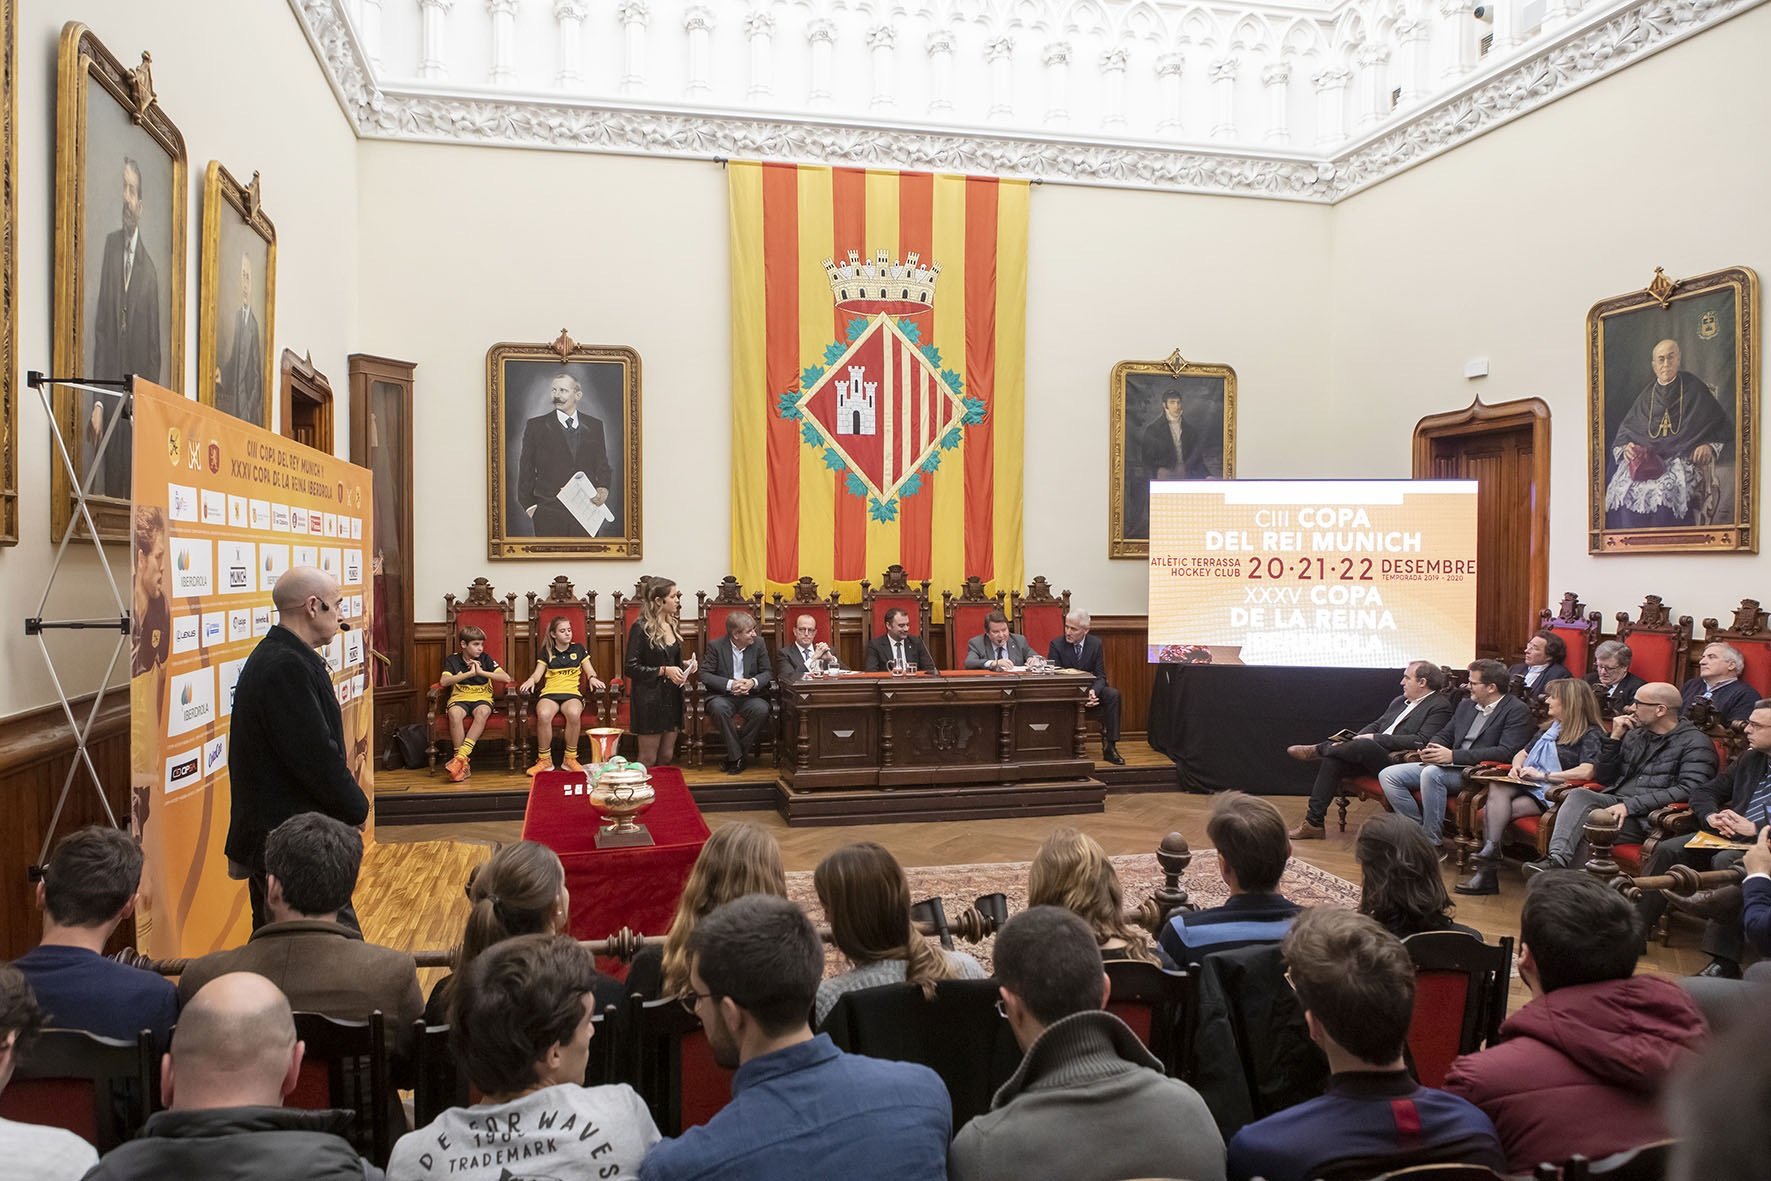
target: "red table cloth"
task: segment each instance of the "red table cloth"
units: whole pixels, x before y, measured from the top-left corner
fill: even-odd
[[[587,795],[564,795],[568,785],[583,784],[583,775],[552,771],[536,775],[529,797],[521,836],[552,848],[563,862],[570,899],[570,933],[580,940],[604,939],[625,926],[644,936],[666,934],[684,883],[710,832],[689,792],[679,768],[662,767],[651,770],[656,802],[637,817],[651,832],[655,846],[596,849],[594,839],[602,817]],[[600,960],[606,972],[615,962]]]

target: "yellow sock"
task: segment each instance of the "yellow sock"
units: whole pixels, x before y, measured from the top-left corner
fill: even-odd
[[[471,739],[466,739],[456,751],[456,757],[465,761],[470,757],[475,745],[475,740]]]

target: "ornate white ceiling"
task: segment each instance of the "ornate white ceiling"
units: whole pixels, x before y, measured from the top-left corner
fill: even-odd
[[[358,136],[704,158],[729,157],[970,172],[1090,184],[1333,202],[1756,5],[1764,0],[1492,0],[1475,16],[1480,0],[1343,0],[1339,3],[1177,3],[1161,0],[290,0]]]

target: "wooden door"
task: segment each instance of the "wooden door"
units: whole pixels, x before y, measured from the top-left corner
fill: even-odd
[[[1478,482],[1478,582],[1475,657],[1516,662],[1536,625],[1539,610],[1547,600],[1548,478],[1548,410],[1540,400],[1490,407],[1478,404],[1465,411],[1423,419],[1415,431],[1414,474],[1416,478],[1469,479]]]

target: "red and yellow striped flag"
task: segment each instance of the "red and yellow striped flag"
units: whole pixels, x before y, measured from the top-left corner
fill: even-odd
[[[991,590],[1022,585],[1023,406],[1028,185],[1019,181],[793,165],[728,164],[733,321],[733,570],[746,587],[786,592],[803,574],[853,600],[860,582],[899,562],[912,580],[930,579],[936,592],[977,574]]]

